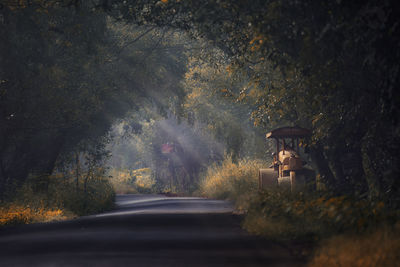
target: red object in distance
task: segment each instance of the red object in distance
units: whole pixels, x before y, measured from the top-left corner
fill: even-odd
[[[172,152],[173,152],[174,147],[172,146],[174,145],[168,144],[162,144],[161,151],[164,154],[168,154]]]

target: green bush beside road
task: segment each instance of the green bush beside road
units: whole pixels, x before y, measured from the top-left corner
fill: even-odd
[[[84,180],[78,181],[78,187],[75,179],[59,175],[53,176],[34,176],[28,179],[18,191],[0,204],[0,225],[21,224],[70,219],[79,216],[97,213],[113,208],[114,203],[115,193],[109,181],[104,177],[100,176],[89,179],[85,182]]]
[[[205,196],[215,198],[232,200],[240,212],[244,214],[243,226],[248,232],[281,242],[299,242],[315,248],[315,251],[307,251],[304,255],[309,257],[311,266],[393,266],[398,258],[396,250],[400,245],[399,236],[400,232],[399,221],[400,213],[386,206],[383,201],[373,201],[369,199],[343,195],[332,195],[326,192],[301,192],[295,193],[282,189],[273,189],[260,192],[257,185],[260,162],[249,160],[241,161],[237,164],[231,163],[230,159],[226,159],[223,164],[211,166],[206,173],[201,184],[201,193]],[[358,247],[354,247],[350,250],[345,248],[351,246],[354,239]],[[377,244],[368,240],[375,240],[381,244],[378,249],[374,249]]]

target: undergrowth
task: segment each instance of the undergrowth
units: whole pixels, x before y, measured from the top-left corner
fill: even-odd
[[[342,234],[323,241],[314,256],[309,265],[311,267],[318,267],[323,266],[327,267],[342,266],[367,267],[384,266],[398,266],[400,259],[400,224],[395,225],[390,227],[389,226],[381,227],[370,232],[355,234]]]
[[[388,210],[382,201],[371,201],[348,196],[330,196],[326,194],[317,192],[306,194],[300,192],[296,194],[282,190],[270,190],[259,193],[252,201],[243,226],[250,232],[267,236],[271,238],[288,239],[311,239],[316,240],[347,232],[356,233],[362,233],[372,228],[380,226],[383,223],[388,223],[395,222],[398,215],[396,212]]]
[[[242,160],[236,165],[228,158],[220,165],[212,165],[205,174],[200,186],[200,191],[203,196],[222,199],[228,199],[234,202],[239,211],[245,214],[244,218],[243,227],[251,233],[264,236],[270,239],[282,242],[291,241],[313,243],[317,248],[315,252],[308,255],[311,267],[322,266],[395,266],[400,260],[398,254],[400,247],[400,233],[399,212],[389,208],[381,201],[373,201],[367,198],[358,198],[344,195],[337,196],[322,192],[302,193],[304,192],[293,193],[286,189],[273,189],[260,192],[258,188],[258,169],[265,166],[260,161],[248,160]]]
[[[262,161],[256,160],[242,159],[236,164],[232,162],[231,158],[227,157],[220,165],[216,164],[209,167],[200,183],[199,191],[200,195],[213,198],[222,199],[228,199],[234,202],[238,211],[246,211],[251,199],[257,194],[258,184],[258,170],[264,165]]]
[[[44,222],[67,219],[70,216],[66,216],[63,210],[55,208],[56,209],[51,209],[44,207],[36,207],[22,206],[18,204],[13,203],[0,207],[0,225],[28,224],[38,222]]]
[[[156,192],[155,185],[155,180],[151,173],[151,169],[147,168],[143,168],[139,169],[132,170],[124,169],[112,169],[108,171],[111,177],[110,181],[116,193],[120,194],[141,193],[152,193]]]
[[[85,185],[84,181],[80,181],[77,188],[76,180],[64,176],[59,174],[51,176],[32,176],[11,197],[0,203],[0,226],[41,222],[70,219],[79,216],[102,212],[113,207],[115,194],[112,187],[106,178],[102,177],[93,177],[87,180]]]

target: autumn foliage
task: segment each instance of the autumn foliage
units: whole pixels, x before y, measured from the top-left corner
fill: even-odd
[[[397,238],[400,233],[397,221],[399,217],[398,213],[386,207],[383,201],[372,201],[366,198],[359,198],[343,195],[339,196],[321,192],[315,192],[311,193],[301,192],[295,194],[287,190],[281,189],[267,190],[259,193],[257,185],[258,169],[263,162],[252,160],[243,160],[234,165],[229,157],[220,165],[211,166],[205,174],[200,187],[200,191],[202,195],[215,198],[228,199],[234,202],[238,211],[245,215],[243,225],[246,230],[253,234],[261,235],[280,242],[296,240],[320,246],[315,252],[305,250],[303,257],[309,258],[312,266],[392,266],[398,259],[397,250],[400,244]],[[378,248],[375,244],[381,244]]]
[[[117,194],[138,193],[154,193],[156,189],[155,188],[155,180],[151,173],[151,169],[147,168],[142,168],[140,169],[131,170],[123,169],[119,170],[115,169],[110,170],[109,174],[111,175],[110,181],[113,187]]]
[[[317,240],[341,233],[361,233],[385,223],[396,220],[398,214],[388,211],[385,207],[383,202],[372,202],[365,199],[358,199],[346,196],[331,196],[323,194],[293,194],[289,192],[278,190],[280,191],[266,191],[257,196],[253,201],[244,225],[251,232],[268,236],[272,238],[299,239],[306,239]]]
[[[228,157],[219,165],[215,164],[209,167],[200,184],[200,194],[204,196],[221,199],[228,199],[235,202],[238,210],[246,210],[250,199],[257,193],[258,183],[258,169],[263,166],[263,162],[259,160],[242,159],[237,163],[232,163],[232,158]]]
[[[82,178],[79,182],[77,187],[76,180],[65,175],[58,174],[50,177],[36,176],[30,177],[14,195],[6,200],[0,203],[0,226],[19,224],[24,224],[71,219],[78,216],[96,213],[104,211],[113,207],[115,194],[113,189],[105,177],[93,177],[85,182]]]
[[[18,224],[24,224],[40,222],[45,222],[59,220],[63,220],[68,218],[64,213],[64,211],[60,209],[51,209],[44,207],[32,208],[28,206],[22,206],[14,203],[4,207],[0,207],[0,226]]]
[[[382,228],[368,234],[358,235],[342,235],[332,238],[327,241],[323,242],[321,248],[317,250],[317,251],[309,266],[314,267],[324,266],[328,267],[341,266],[367,267],[382,266],[396,266],[400,261],[400,234],[399,224],[398,224],[393,228]]]

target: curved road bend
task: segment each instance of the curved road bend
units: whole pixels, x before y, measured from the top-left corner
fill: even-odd
[[[304,263],[292,257],[288,250],[270,241],[249,235],[240,228],[240,217],[232,214],[232,206],[229,202],[199,198],[167,197],[156,195],[117,195],[117,209],[110,212],[62,222],[35,224],[0,229],[0,266],[208,266],[303,266]]]

